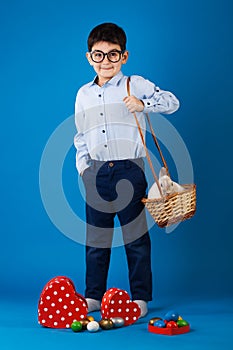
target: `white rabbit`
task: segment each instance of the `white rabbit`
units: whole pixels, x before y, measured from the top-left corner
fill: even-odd
[[[162,192],[164,196],[175,193],[184,191],[185,189],[177,183],[171,180],[171,179],[167,174],[166,168],[162,167],[159,174],[159,182]],[[148,193],[148,199],[157,198],[161,198],[161,195],[156,182],[151,186],[151,187]]]

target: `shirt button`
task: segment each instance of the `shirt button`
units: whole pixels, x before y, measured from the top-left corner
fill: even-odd
[[[99,94],[98,97],[101,97],[103,95]]]
[[[147,105],[150,105],[150,102],[147,102]]]
[[[105,133],[105,130],[102,130],[102,133]]]
[[[113,167],[114,165],[113,161],[112,163],[111,161],[109,164],[109,167]]]
[[[107,145],[105,143],[104,147],[107,148]]]
[[[101,116],[103,116],[103,113],[100,113]]]

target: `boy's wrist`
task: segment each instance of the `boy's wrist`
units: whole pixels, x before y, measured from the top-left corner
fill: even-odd
[[[138,104],[138,106],[136,110],[138,112],[142,112],[143,111],[145,106],[143,101],[142,100],[138,100],[137,106]]]
[[[144,99],[140,101],[143,103],[144,108],[144,112],[150,112],[150,110],[153,106],[153,104],[150,99]]]
[[[142,112],[144,110],[145,106],[144,102],[142,101],[144,100],[140,100],[140,101],[142,105],[143,109]]]

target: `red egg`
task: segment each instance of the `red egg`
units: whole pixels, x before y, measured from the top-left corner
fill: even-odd
[[[178,328],[178,326],[176,322],[174,321],[169,321],[168,323],[167,321],[166,327],[169,328]]]

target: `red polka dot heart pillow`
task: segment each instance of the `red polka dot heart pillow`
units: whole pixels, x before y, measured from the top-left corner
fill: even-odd
[[[42,291],[39,301],[38,310],[38,323],[45,327],[54,328],[70,328],[71,324],[75,321],[85,319],[87,315],[88,310],[86,301],[84,297],[76,292],[73,282],[68,278],[64,276],[57,276],[49,281],[45,286]]]
[[[139,318],[141,313],[140,308],[135,302],[131,301],[128,293],[124,290],[116,288],[112,288],[107,290],[104,295],[102,299],[101,308],[101,314],[103,319],[108,319],[114,317],[120,317],[124,319],[124,323],[126,326],[135,323]]]

